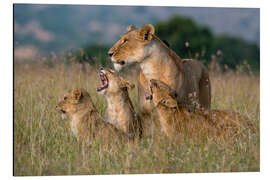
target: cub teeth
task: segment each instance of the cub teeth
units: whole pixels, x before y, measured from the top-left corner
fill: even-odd
[[[152,100],[152,94],[148,94],[146,91],[144,94],[146,100]]]
[[[106,76],[103,72],[99,72],[99,75],[101,80],[101,84],[98,88],[97,86],[97,91],[100,91],[108,87],[108,81]]]

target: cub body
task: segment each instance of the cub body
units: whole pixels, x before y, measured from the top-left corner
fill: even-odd
[[[211,139],[216,137],[220,140],[221,139],[229,139],[240,134],[245,130],[252,126],[247,117],[243,116],[238,113],[230,111],[222,110],[191,111],[183,107],[176,101],[177,93],[173,90],[166,84],[160,81],[152,79],[150,87],[151,91],[151,96],[147,97],[148,99],[152,98],[152,101],[158,113],[160,123],[163,131],[166,135],[170,137],[174,137],[180,134],[186,136],[199,138],[204,137]]]
[[[102,83],[100,87],[97,88],[97,91],[101,93],[106,97],[107,103],[106,115],[105,116],[107,121],[113,124],[118,128],[127,134],[132,138],[136,136],[141,137],[142,131],[141,125],[141,121],[139,116],[137,116],[131,101],[129,97],[128,90],[134,88],[134,85],[123,78],[115,71],[110,69],[101,68],[99,71],[99,75]]]
[[[90,96],[87,91],[81,89],[75,88],[77,89],[72,90],[65,94],[63,100],[60,101],[56,107],[56,110],[64,114],[69,116],[71,120],[70,122],[70,126],[73,133],[81,142],[86,143],[91,143],[96,137],[100,138],[102,142],[107,144],[111,142],[111,141],[116,142],[126,142],[132,140],[124,133],[120,131],[111,124],[102,120],[92,101]]]

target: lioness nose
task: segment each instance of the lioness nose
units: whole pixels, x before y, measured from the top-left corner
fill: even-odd
[[[108,54],[111,58],[113,54],[113,53],[109,52]]]

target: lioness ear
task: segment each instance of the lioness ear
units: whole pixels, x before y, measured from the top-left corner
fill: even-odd
[[[132,89],[136,86],[132,83],[131,83],[125,79],[121,77],[120,76],[121,84],[121,88],[125,88]]]
[[[134,31],[132,30],[138,29],[135,27],[137,26],[131,25],[127,27],[127,32]]]
[[[138,39],[145,41],[150,41],[152,39],[152,35],[154,35],[154,33],[155,29],[154,29],[153,25],[149,24],[144,25],[140,30],[139,30],[137,35]]]
[[[164,99],[160,102],[162,103],[168,107],[170,108],[174,108],[177,107],[177,101],[171,98],[166,98],[168,99]]]
[[[78,88],[77,88],[73,90],[73,95],[74,99],[79,100],[81,99],[82,95],[82,90]]]

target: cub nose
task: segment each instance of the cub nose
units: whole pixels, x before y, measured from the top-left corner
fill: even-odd
[[[100,66],[99,71],[103,70],[103,67],[101,67]]]
[[[113,54],[113,53],[109,52],[108,54],[111,58]]]

